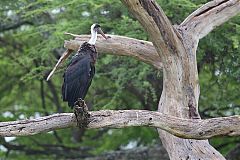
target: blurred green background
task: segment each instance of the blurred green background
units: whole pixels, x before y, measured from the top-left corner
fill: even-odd
[[[60,112],[73,112],[61,99],[62,74],[67,63],[57,71],[50,81],[46,82],[45,78],[65,49],[63,47],[64,41],[73,38],[62,33],[71,32],[77,34],[89,34],[91,23],[99,23],[105,33],[120,35],[141,39],[148,40],[148,36],[136,20],[119,1],[113,0],[23,0],[0,0],[0,121],[7,121],[38,117]],[[156,129],[143,127],[136,127],[123,129],[106,129],[90,130],[71,128],[25,137],[0,138],[0,159],[52,159],[83,158],[101,154],[106,152],[142,146],[151,146],[160,143]],[[199,107],[202,118],[207,118],[240,114],[240,37],[240,16],[238,15],[212,32],[200,41],[197,53],[201,91]],[[86,98],[87,103],[91,110],[110,109],[139,109],[156,110],[162,87],[162,72],[146,64],[129,57],[116,56],[100,53],[96,66],[96,74]],[[180,24],[188,15],[207,1],[203,0],[157,0],[173,24]],[[211,144],[224,155],[240,145],[240,137],[220,137],[210,139]]]

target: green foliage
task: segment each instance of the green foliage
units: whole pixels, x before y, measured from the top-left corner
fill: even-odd
[[[2,0],[0,4],[0,74],[0,121],[6,121],[41,116],[58,112],[72,112],[61,99],[61,91],[62,75],[64,67],[60,68],[50,82],[43,81],[48,73],[56,62],[63,50],[63,40],[73,38],[62,34],[67,31],[78,34],[89,34],[89,28],[92,23],[100,23],[104,31],[110,34],[122,35],[140,39],[149,40],[141,25],[127,11],[120,1],[108,0],[63,0],[59,1],[41,0],[26,0],[10,1]],[[203,118],[240,114],[239,84],[240,80],[240,49],[239,45],[240,39],[240,20],[239,15],[215,30],[200,42],[198,52],[199,75],[201,88],[201,93],[199,106]],[[86,100],[93,110],[108,109],[141,109],[156,110],[162,87],[161,72],[148,65],[128,57],[118,57],[101,53],[96,65],[97,71],[87,96]],[[7,154],[6,149],[0,144],[0,157],[6,157],[10,159],[52,159],[67,157],[74,158],[73,150],[82,151],[81,147],[88,148],[86,152],[90,155],[114,150],[121,149],[134,142],[135,146],[150,145],[159,141],[157,133],[155,129],[140,127],[135,128],[88,130],[77,134],[80,140],[74,136],[74,129],[68,129],[27,137],[18,137],[9,143],[18,146],[26,146],[19,150],[13,149]],[[179,24],[194,10],[207,1],[181,0],[157,0],[173,24]],[[219,148],[222,153],[226,153],[238,143],[240,138],[214,138],[210,141],[215,146],[224,146]],[[68,154],[60,155],[66,149]],[[54,148],[55,152],[47,152]],[[37,154],[30,154],[34,150]],[[60,144],[61,147],[52,147]]]

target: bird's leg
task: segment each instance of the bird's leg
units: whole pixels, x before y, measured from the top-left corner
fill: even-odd
[[[80,128],[84,128],[89,124],[89,120],[87,119],[91,116],[90,115],[88,112],[88,108],[85,102],[85,101],[80,98],[75,102],[74,107],[74,113],[76,117],[77,122],[77,126]]]

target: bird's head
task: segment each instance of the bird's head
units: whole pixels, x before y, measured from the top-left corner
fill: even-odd
[[[98,24],[92,24],[91,29],[91,33],[93,33],[93,32],[101,34],[106,40],[107,38],[105,34],[104,34],[102,30],[100,25]]]

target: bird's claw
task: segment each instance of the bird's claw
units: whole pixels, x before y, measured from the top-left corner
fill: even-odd
[[[90,114],[88,112],[88,108],[85,102],[85,101],[80,98],[75,102],[74,107],[74,113],[76,117],[77,122],[77,126],[80,128],[85,128],[89,123],[88,119],[90,116]]]
[[[77,106],[82,107],[87,104],[85,102],[82,98],[78,98],[78,99],[74,104],[74,106],[79,105]]]

